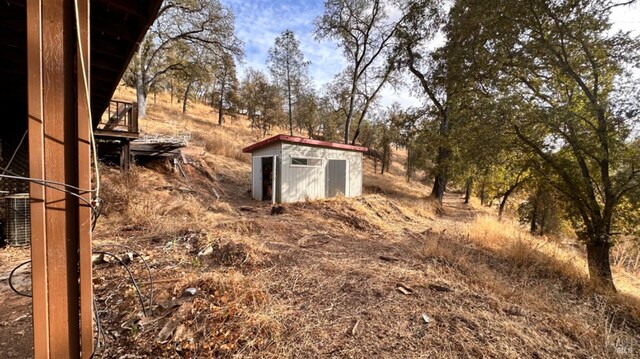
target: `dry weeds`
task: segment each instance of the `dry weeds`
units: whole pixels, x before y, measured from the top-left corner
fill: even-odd
[[[112,168],[103,169],[105,206],[95,239],[97,244],[114,242],[133,246],[152,265],[156,287],[155,306],[152,316],[143,319],[136,297],[118,265],[104,264],[98,270],[97,290],[107,345],[101,355],[116,358],[126,354],[143,357],[326,358],[477,358],[589,358],[636,357],[640,353],[639,286],[621,267],[614,275],[621,294],[609,298],[587,283],[582,250],[550,240],[526,235],[516,223],[497,221],[491,213],[474,205],[464,206],[459,194],[449,194],[442,208],[427,200],[429,186],[418,181],[405,182],[402,166],[394,165],[386,175],[373,174],[371,160],[365,161],[365,195],[360,198],[310,201],[285,206],[283,215],[270,216],[270,206],[250,200],[249,162],[237,151],[258,138],[243,119],[230,120],[220,129],[212,122],[215,117],[208,107],[195,103],[187,115],[182,115],[178,104],[167,105],[167,97],[159,94],[157,105],[150,100],[150,116],[142,124],[146,131],[158,133],[191,132],[194,144],[206,150],[196,157],[197,166],[188,166],[186,180],[164,168],[135,168],[125,175]],[[127,100],[133,96],[131,89],[122,89],[117,93]],[[134,259],[136,276],[144,277],[138,258]],[[210,192],[212,185],[222,194],[219,200]],[[186,288],[196,288],[195,296],[183,294]],[[255,211],[240,211],[242,206],[252,206]],[[142,282],[142,291],[148,291],[150,283]]]

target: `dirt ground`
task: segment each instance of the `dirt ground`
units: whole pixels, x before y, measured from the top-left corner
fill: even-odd
[[[33,333],[32,330],[31,299],[26,297],[16,295],[10,288],[8,284],[8,278],[11,271],[16,266],[28,258],[29,254],[28,248],[0,248],[0,356],[3,358],[31,358],[33,349],[32,338]],[[30,277],[29,266],[25,270],[21,270],[15,274],[14,284],[20,290],[29,290],[30,282]]]

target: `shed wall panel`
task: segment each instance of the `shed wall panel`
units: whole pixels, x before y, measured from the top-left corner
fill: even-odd
[[[328,148],[282,143],[281,190],[280,200],[286,203],[326,197],[326,178],[328,159],[344,159],[348,161],[347,169],[348,176],[345,196],[350,197],[362,195],[362,153]],[[292,165],[292,157],[315,158],[323,160],[321,165],[316,167]]]
[[[260,185],[261,181],[261,177],[260,173],[261,169],[261,157],[252,157],[252,197],[256,200],[261,200],[262,193],[262,189]]]

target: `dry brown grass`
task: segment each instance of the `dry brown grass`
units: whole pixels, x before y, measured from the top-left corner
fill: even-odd
[[[582,249],[526,234],[516,223],[497,220],[490,210],[463,205],[459,195],[449,193],[442,208],[427,200],[429,186],[418,181],[407,183],[399,161],[384,175],[374,174],[370,159],[365,161],[365,195],[360,198],[308,201],[284,206],[284,214],[271,217],[269,205],[250,200],[249,164],[240,149],[257,138],[242,119],[219,128],[208,119],[215,118],[205,106],[195,104],[188,116],[181,116],[179,104],[167,105],[159,95],[158,105],[151,104],[145,130],[158,133],[191,132],[194,145],[206,149],[197,161],[218,180],[212,181],[193,165],[186,168],[188,180],[163,168],[137,168],[126,174],[110,168],[103,169],[105,208],[96,236],[97,243],[126,243],[138,249],[151,263],[158,288],[153,321],[135,330],[122,328],[122,321],[140,321],[131,288],[123,284],[121,313],[105,319],[105,326],[120,335],[111,341],[108,356],[128,354],[156,357],[314,358],[319,357],[476,358],[634,357],[640,352],[638,315],[639,284],[621,268],[614,275],[621,294],[607,297],[588,284]],[[97,290],[100,296],[122,279],[116,266],[105,269],[104,282]],[[197,288],[197,294],[169,313],[162,307],[178,299],[187,287]],[[178,322],[173,340],[161,345],[156,337],[171,319]],[[211,245],[215,254],[202,258],[196,254]],[[400,283],[413,291],[407,296],[396,289]],[[218,201],[210,192],[213,185],[223,194]],[[241,212],[241,206],[252,206],[255,212]],[[133,92],[124,88],[118,93],[131,97]],[[422,318],[423,313],[432,319],[427,325]]]

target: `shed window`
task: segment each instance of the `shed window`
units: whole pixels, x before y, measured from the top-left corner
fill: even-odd
[[[291,165],[294,166],[301,166],[316,167],[321,166],[322,162],[322,159],[316,158],[309,158],[293,157],[291,158],[292,160]]]

